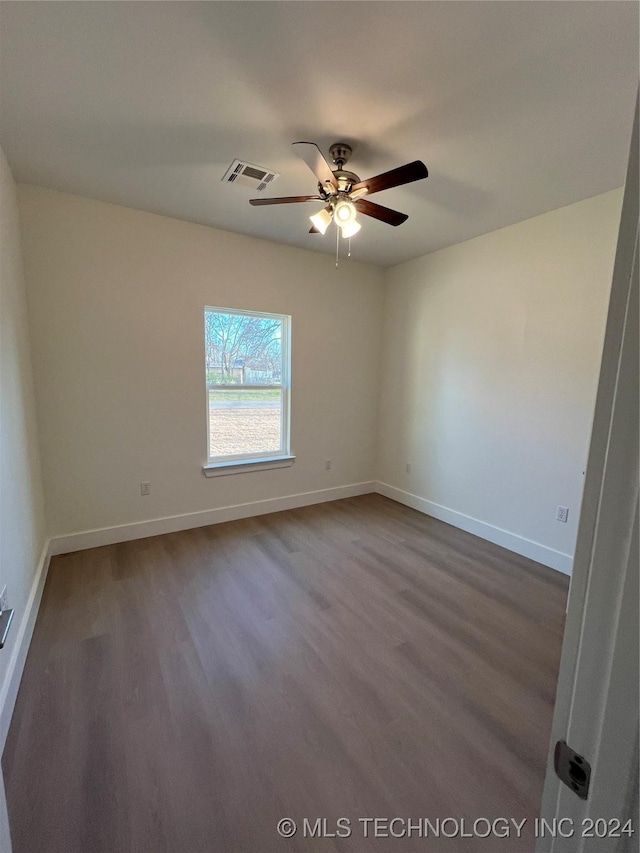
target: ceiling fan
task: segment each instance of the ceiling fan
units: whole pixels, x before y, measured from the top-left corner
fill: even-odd
[[[310,232],[324,234],[333,220],[346,238],[355,235],[361,227],[355,218],[358,212],[397,227],[408,219],[407,215],[372,202],[363,197],[368,195],[428,177],[427,167],[421,161],[417,160],[363,181],[354,173],[344,169],[353,151],[348,144],[340,142],[332,145],[328,151],[336,168],[332,168],[315,143],[307,142],[292,143],[297,154],[307,164],[318,180],[318,195],[257,199],[249,199],[253,206],[319,201],[324,203],[323,209],[310,217],[312,224]]]

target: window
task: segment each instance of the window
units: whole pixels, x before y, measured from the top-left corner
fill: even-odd
[[[208,463],[204,471],[227,473],[231,470],[246,470],[247,462],[262,467],[272,467],[277,464],[291,464],[289,441],[289,401],[290,379],[289,361],[290,316],[205,307],[205,348],[208,438]]]

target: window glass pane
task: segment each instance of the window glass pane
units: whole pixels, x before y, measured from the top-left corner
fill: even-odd
[[[226,384],[273,385],[282,383],[282,319],[208,311],[205,314],[205,334],[207,383]]]
[[[210,457],[243,454],[279,453],[282,449],[281,419],[282,409],[282,393],[281,389],[248,390],[238,389],[209,389]]]

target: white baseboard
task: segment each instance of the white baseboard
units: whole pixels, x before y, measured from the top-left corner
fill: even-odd
[[[50,538],[49,551],[50,556],[205,526],[375,492],[457,527],[571,576],[573,557],[475,518],[381,482],[365,482],[213,509],[79,532]]]
[[[568,575],[572,572],[573,559],[571,555],[561,552],[495,526],[384,483],[378,482],[375,490],[380,494],[491,542]]]
[[[51,557],[50,539],[44,544],[23,614],[17,629],[8,664],[4,681],[0,688],[0,756],[3,751],[13,712],[38,612]]]
[[[375,482],[366,482],[251,502],[203,511],[85,531],[55,537],[51,539],[51,556],[55,555],[200,527],[245,518],[371,493],[376,490]]]

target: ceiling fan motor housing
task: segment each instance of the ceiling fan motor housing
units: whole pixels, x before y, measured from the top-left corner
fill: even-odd
[[[338,183],[338,190],[332,185],[327,182],[325,185],[319,184],[320,191],[325,197],[345,195],[348,194],[350,187],[360,181],[359,177],[355,173],[341,169],[334,170],[334,175]]]

